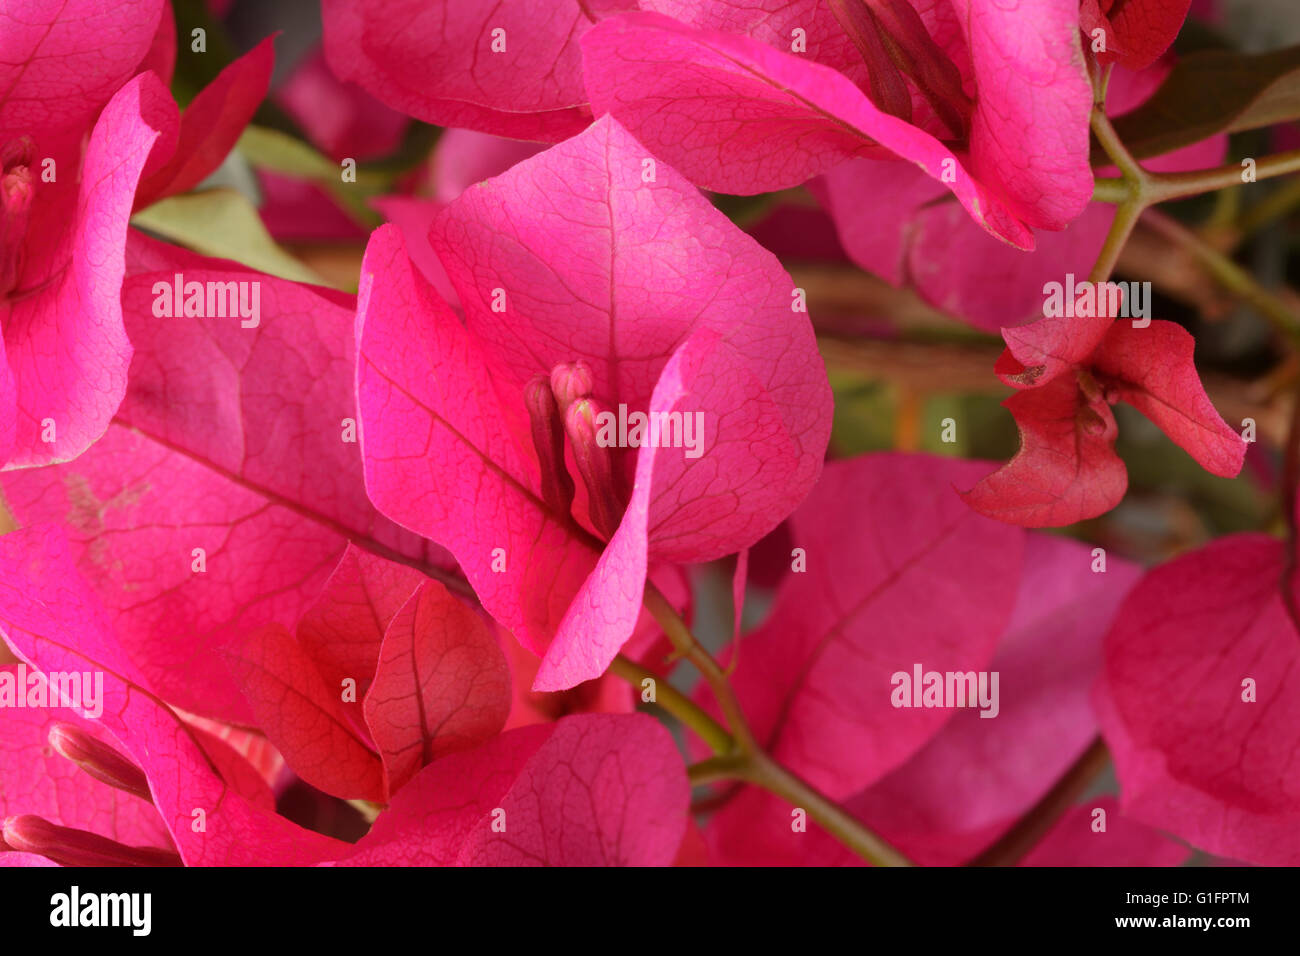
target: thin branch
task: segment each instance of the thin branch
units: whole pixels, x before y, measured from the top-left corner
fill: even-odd
[[[1150,209],[1143,214],[1143,224],[1174,244],[1185,250],[1204,266],[1220,285],[1254,308],[1295,344],[1300,345],[1300,316],[1279,297],[1261,286],[1251,274],[1204,240],[1195,232],[1158,210]]]
[[[619,655],[611,665],[610,671],[622,678],[639,690],[644,687],[644,680],[654,680],[655,703],[693,731],[717,754],[728,754],[734,749],[734,742],[730,734],[708,714],[669,683],[623,655]]]
[[[1098,736],[1058,781],[1013,827],[991,846],[967,865],[976,867],[1011,866],[1024,857],[1053,827],[1065,811],[1072,807],[1109,763],[1109,754],[1102,739]]]

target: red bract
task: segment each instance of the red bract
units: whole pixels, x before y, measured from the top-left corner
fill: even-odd
[[[492,615],[543,658],[536,689],[563,689],[602,674],[637,623],[646,573],[651,560],[690,562],[714,559],[755,542],[798,503],[817,476],[829,431],[829,390],[805,315],[792,311],[797,292],[777,261],[736,229],[672,170],[659,164],[615,122],[604,118],[586,132],[467,192],[436,216],[429,237],[465,308],[464,325],[415,270],[395,229],[380,229],[368,246],[358,307],[358,384],[367,487],[377,506],[396,521],[449,547]],[[656,447],[597,429],[599,409],[613,415],[657,413],[696,427],[694,447]]]
[[[386,632],[374,679],[363,705],[368,727],[384,759],[386,790],[391,793],[403,786],[421,767],[446,754],[470,747],[500,732],[512,703],[510,675],[502,652],[484,620],[436,581],[425,582],[393,619]]]
[[[1294,865],[1300,862],[1300,767],[1294,759],[1300,745],[1300,631],[1288,610],[1282,589],[1294,588],[1282,542],[1260,535],[1234,535],[1151,570],[1126,601],[1107,638],[1105,668],[1096,690],[1096,702],[1118,773],[1126,814],[1166,829],[1202,849],[1221,856],[1266,865]]]
[[[1101,640],[1123,598],[1140,575],[1137,568],[1112,557],[1104,573],[1093,573],[1094,556],[1088,548],[1067,540],[1028,534],[1014,611],[998,639],[997,652],[982,666],[1000,674],[1000,709],[996,719],[982,719],[978,710],[934,711],[940,718],[917,752],[881,780],[843,801],[846,808],[920,865],[958,865],[973,859],[1041,798],[1098,733],[1087,697],[1101,663]],[[799,865],[853,863],[857,858],[813,825],[804,833],[793,831],[789,806],[761,791],[746,787],[711,820],[706,830],[715,863]],[[1107,797],[1107,829],[1099,834],[1090,830],[1092,802],[1062,822],[1027,861],[1079,866],[1090,855],[1101,864],[1172,865],[1186,856],[1186,850],[1119,814]],[[903,710],[879,718],[880,733],[902,730]],[[752,663],[754,649],[743,643],[737,677]],[[808,576],[813,583],[827,573],[823,566],[810,564]],[[883,634],[864,646],[874,654],[886,638]],[[1058,845],[1057,837],[1072,834],[1067,846]],[[856,734],[869,739],[870,727]]]
[[[1118,432],[1111,406],[1122,400],[1134,406],[1213,474],[1231,478],[1241,471],[1247,443],[1220,418],[1205,393],[1193,364],[1194,339],[1174,322],[1144,320],[1150,325],[1136,328],[1140,320],[1113,320],[1113,310],[1099,301],[1091,311],[1104,313],[1077,318],[1044,318],[1030,325],[1002,330],[1008,347],[996,365],[1001,380],[1021,390],[1004,402],[1020,429],[1021,449],[1009,463],[962,496],[972,508],[997,519],[1030,527],[1058,526],[1097,516],[1115,507],[1126,491],[1127,473],[1113,446]],[[1110,295],[1104,287],[1092,287],[1097,301]]]
[[[103,712],[99,721],[144,773],[154,805],[183,862],[190,865],[308,864],[337,857],[350,850],[348,845],[302,829],[272,813],[270,792],[250,765],[221,742],[181,722],[152,691],[111,634],[107,613],[79,576],[68,543],[60,531],[51,527],[25,528],[0,537],[0,628],[6,641],[30,665],[46,673],[91,671],[103,674]]]
[[[665,865],[672,863],[686,828],[689,788],[680,755],[666,729],[647,715],[583,715],[566,717],[556,723],[512,730],[472,750],[449,756],[428,766],[402,791],[342,865],[535,865],[558,866]]]
[[[152,73],[124,82],[140,66],[170,70],[175,37],[160,28],[161,3],[151,0],[123,5],[94,2],[28,4],[13,12],[0,5],[0,31],[4,65],[0,70],[0,200],[3,204],[0,238],[0,309],[6,361],[0,364],[0,454],[12,468],[73,459],[102,434],[124,395],[131,352],[119,304],[128,216],[132,207],[193,186],[219,164],[265,92],[271,61],[270,41],[228,68],[178,120],[174,104]]]
[[[859,792],[909,757],[948,720],[952,712],[941,708],[898,709],[891,701],[891,675],[922,665],[926,671],[979,671],[987,664],[1011,612],[1021,571],[1024,533],[968,513],[951,489],[988,470],[985,465],[923,456],[875,455],[829,465],[808,501],[791,518],[791,543],[805,554],[808,570],[786,576],[769,621],[739,643],[739,665],[731,682],[758,739],[776,759],[834,798]]]
[[[435,572],[447,556],[379,516],[365,496],[355,427],[352,297],[265,276],[230,263],[207,259],[133,235],[131,272],[122,297],[135,350],[130,387],[115,423],[87,454],[66,466],[8,473],[2,481],[8,502],[21,523],[56,522],[67,525],[78,565],[113,616],[121,640],[157,692],[188,711],[248,724],[253,716],[236,683],[210,652],[222,644],[272,622],[291,624],[310,605],[351,540],[414,561]],[[256,327],[244,328],[240,316],[157,318],[153,309],[160,296],[171,301],[176,274],[186,281],[242,284],[250,302],[255,282],[260,306]]]
[[[1080,7],[1080,25],[1087,35],[1086,42],[1102,64],[1117,62],[1129,69],[1140,69],[1151,64],[1169,48],[1187,16],[1192,0],[1082,0]]]
[[[297,623],[296,638],[336,697],[345,680],[354,680],[356,692],[352,699],[340,701],[353,726],[364,728],[363,702],[372,682],[388,625],[426,579],[414,568],[380,558],[349,544],[318,596],[302,614]]]
[[[356,83],[389,106],[435,124],[469,128],[510,137],[554,142],[581,131],[592,119],[582,81],[579,41],[596,18],[614,10],[635,8],[635,0],[510,0],[490,5],[441,0],[399,0],[325,0],[322,4],[326,53],[331,67],[341,78]]]
[[[1095,201],[1061,231],[1037,231],[1032,254],[995,240],[954,203],[944,202],[945,188],[922,171],[879,160],[861,159],[841,164],[809,184],[811,190],[834,219],[839,238],[850,258],[858,265],[897,286],[910,286],[929,304],[990,332],[1005,326],[1021,325],[1042,315],[1045,283],[1063,281],[1066,275],[1086,276],[1097,258],[1115,214],[1115,206]],[[1174,66],[1169,58],[1137,74],[1116,66],[1109,78],[1106,101],[1107,114],[1115,118],[1135,108],[1152,95]],[[1151,172],[1176,172],[1209,168],[1223,161],[1228,137],[1221,135],[1143,162]],[[1117,170],[1100,168],[1097,176],[1115,176]]]
[[[1030,227],[1060,229],[1081,212],[1092,190],[1088,158],[1088,113],[1091,97],[1078,38],[1077,9],[1071,0],[1054,0],[1011,8],[986,0],[914,9],[905,0],[742,4],[724,0],[685,4],[675,0],[646,0],[641,7],[664,12],[622,15],[603,22],[583,37],[584,73],[595,110],[611,112],[650,148],[705,188],[746,194],[790,187],[859,157],[906,159],[953,193],[974,221],[999,238],[1023,249],[1034,247]],[[914,170],[902,164],[878,168],[891,189],[895,170],[905,183]],[[873,49],[882,36],[895,52]]]
[[[134,204],[136,209],[143,208],[154,201],[192,189],[217,168],[232,148],[266,95],[274,62],[272,38],[267,38],[247,54],[231,63],[206,87],[199,92],[183,112],[168,117],[166,132],[168,150],[155,149],[143,173]]]
[[[384,803],[423,766],[446,753],[470,748],[499,732],[511,705],[510,675],[500,648],[484,620],[441,584],[349,547],[318,601],[303,616],[296,639],[284,626],[272,625],[255,632],[230,648],[226,657],[261,727],[303,780],[332,795]]]
[[[161,0],[120,4],[89,1],[0,4],[0,322],[3,327],[5,357],[0,363],[0,458],[14,468],[74,458],[102,433],[124,393],[131,348],[124,332],[118,299],[127,222],[138,178],[165,122],[168,95],[152,75],[126,82],[149,50],[159,24]]]
[[[228,665],[250,703],[256,724],[284,756],[287,763],[300,778],[321,791],[346,799],[384,800],[383,766],[361,731],[350,724],[342,706],[342,690],[325,682],[309,657],[283,626],[269,625],[250,634],[226,653]]]

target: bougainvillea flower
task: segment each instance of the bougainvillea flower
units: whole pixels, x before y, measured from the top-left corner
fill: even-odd
[[[758,739],[773,757],[834,798],[859,792],[902,763],[938,731],[953,712],[941,708],[896,706],[891,677],[921,664],[926,671],[965,672],[985,669],[1011,614],[1022,572],[1023,532],[970,513],[951,489],[988,471],[988,465],[927,456],[882,454],[828,464],[817,487],[790,520],[791,543],[805,554],[808,571],[786,575],[768,621],[739,644],[739,665],[731,682]]]
[[[1134,406],[1211,473],[1232,478],[1242,470],[1247,442],[1222,420],[1207,397],[1193,364],[1194,339],[1184,328],[1168,321],[1117,319],[1111,289],[1083,283],[1072,302],[1078,315],[1044,318],[1030,325],[1002,330],[1007,347],[996,366],[1001,381],[1020,390],[1004,402],[1019,427],[1021,447],[1013,459],[962,496],[972,508],[997,519],[1030,527],[1058,526],[1097,516],[1115,507],[1127,489],[1127,473],[1113,446],[1118,432],[1111,406],[1122,400]]]
[[[225,654],[263,730],[284,755],[289,766],[306,782],[334,796],[384,803],[421,768],[442,755],[475,746],[501,731],[511,706],[510,672],[495,636],[478,613],[436,581],[425,579],[413,570],[349,547],[318,601],[304,615],[297,638],[281,625],[267,625],[230,646]]]
[[[1042,315],[1045,283],[1063,281],[1067,273],[1086,277],[1098,255],[1115,214],[1115,206],[1094,201],[1062,231],[1038,231],[1032,254],[990,238],[957,204],[947,201],[943,186],[921,172],[878,160],[862,159],[842,164],[810,183],[810,189],[833,217],[842,246],[856,264],[896,286],[910,285],[927,303],[987,331],[1026,323]],[[1107,91],[1107,111],[1113,118],[1132,110],[1152,95],[1174,66],[1168,58],[1137,74],[1118,66],[1111,73]],[[1142,163],[1151,172],[1174,172],[1210,168],[1222,162],[1227,146],[1227,135],[1219,135]],[[1099,176],[1118,175],[1115,170],[1097,169]]]
[[[358,303],[358,386],[367,491],[384,514],[450,549],[490,613],[542,659],[535,688],[559,690],[600,675],[634,631],[650,562],[696,562],[720,557],[754,543],[794,508],[817,478],[829,432],[831,397],[806,315],[793,311],[797,290],[777,261],[738,230],[676,173],[655,161],[617,122],[604,118],[576,137],[465,193],[435,217],[429,239],[457,292],[466,316],[463,324],[414,268],[396,229],[377,230],[366,251]],[[647,438],[647,412],[659,417],[658,440]]]
[[[0,312],[5,354],[0,364],[0,457],[12,468],[73,458],[102,433],[124,392],[130,350],[118,304],[127,221],[138,178],[163,125],[168,94],[151,74],[126,82],[150,49],[160,20],[161,0],[146,0],[124,6],[101,2],[0,4],[0,274]]]
[[[190,712],[250,725],[253,715],[236,682],[214,653],[218,646],[269,623],[292,624],[314,600],[351,541],[377,553],[414,563],[434,575],[450,565],[445,552],[384,520],[368,501],[363,483],[354,405],[353,297],[274,278],[225,262],[201,257],[132,233],[130,276],[123,285],[123,310],[135,349],[129,389],[114,424],[84,456],[63,466],[6,473],[2,481],[8,504],[20,523],[52,522],[66,525],[80,569],[110,612],[121,644],[159,695]],[[248,298],[258,289],[257,325],[236,315],[154,317],[157,283],[173,288],[177,273],[187,281],[242,284]]]
[[[146,781],[152,802],[182,862],[191,865],[309,864],[338,857],[351,849],[347,844],[302,829],[273,813],[270,790],[251,765],[222,742],[184,723],[153,693],[112,636],[107,613],[77,572],[71,548],[59,528],[29,527],[0,537],[0,633],[27,665],[47,674],[89,671],[102,676],[102,711],[97,724],[121,746],[120,755],[136,764]],[[84,830],[69,826],[70,833],[50,828],[61,826],[27,813],[5,823],[5,841],[11,845],[11,824],[20,850],[43,846],[56,852],[110,839],[105,833],[88,842]]]
[[[636,8],[635,0],[508,0],[488,6],[444,0],[361,0],[324,0],[322,7],[325,48],[329,64],[340,78],[355,83],[392,108],[437,125],[468,128],[519,139],[555,142],[580,132],[592,119],[582,81],[580,39],[597,18],[615,10]]]
[[[120,6],[95,2],[25,4],[21,10],[0,6],[4,66],[0,70],[0,199],[3,203],[0,243],[0,317],[3,321],[5,359],[0,365],[0,454],[12,468],[73,459],[103,433],[123,396],[132,349],[123,327],[119,300],[128,217],[134,205],[194,186],[220,162],[266,89],[271,59],[270,41],[226,69],[181,118],[157,77],[148,73],[126,82],[138,66],[170,72],[175,40],[158,0]]]
[[[397,797],[342,865],[405,865],[549,866],[670,865],[686,830],[689,787],[680,754],[665,727],[646,715],[572,715],[554,723],[511,730],[476,748],[446,757],[423,769]]]
[[[620,15],[601,22],[583,37],[584,74],[595,112],[610,112],[652,150],[702,187],[745,195],[794,186],[854,158],[897,159],[904,177],[918,167],[952,193],[976,223],[1015,247],[1033,248],[1032,228],[1061,229],[1081,212],[1093,191],[1088,159],[1090,91],[1079,41],[1075,0],[1053,0],[1012,8],[987,0],[915,9],[905,0],[845,0],[835,3],[644,0],[642,13]]]
[[[1126,814],[1161,827],[1209,853],[1262,865],[1293,866],[1300,862],[1300,769],[1294,757],[1300,748],[1300,630],[1288,606],[1294,604],[1294,583],[1283,542],[1263,535],[1246,534],[1227,537],[1152,570],[1126,600],[1106,640],[1104,669],[1095,697],[1104,732],[1115,761]]]
[[[997,719],[982,719],[977,709],[945,711],[946,723],[908,760],[873,785],[843,801],[845,808],[920,865],[959,865],[977,856],[1042,797],[1097,735],[1097,724],[1088,697],[1100,668],[1102,639],[1120,604],[1140,575],[1140,569],[1112,557],[1104,573],[1093,573],[1094,557],[1089,548],[1065,539],[1028,535],[1015,609],[986,668],[999,673],[1000,707]],[[747,787],[732,797],[706,827],[713,862],[746,865],[842,865],[860,861],[813,824],[804,832],[792,831],[790,807],[763,791]],[[1112,864],[1171,865],[1186,857],[1186,850],[1118,813],[1108,800],[1087,805],[1106,804],[1108,820],[1105,834],[1090,831],[1091,816],[1079,808],[1082,829],[1066,854],[1051,835],[1042,844],[1044,856],[1030,862],[1078,865],[1088,852]],[[742,646],[739,673],[752,663],[751,646]],[[808,577],[824,577],[826,569],[810,561]],[[1074,821],[1060,826],[1072,834]],[[898,724],[893,715],[880,723]]]

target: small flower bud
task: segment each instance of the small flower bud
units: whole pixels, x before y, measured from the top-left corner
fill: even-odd
[[[550,380],[551,389],[562,413],[566,413],[575,401],[592,396],[593,378],[589,364],[580,359],[572,363],[566,363],[555,366],[551,373]]]
[[[36,815],[21,815],[8,817],[3,824],[3,839],[8,846],[17,851],[37,854],[63,866],[182,866],[183,862],[177,853],[171,850],[148,847],[130,847],[88,831],[56,825]]]
[[[575,492],[575,485],[565,466],[564,451],[564,429],[559,408],[548,376],[538,375],[525,386],[525,403],[529,413],[533,445],[538,457],[541,474],[541,489],[543,501],[559,517],[569,517]]]
[[[57,753],[76,764],[92,777],[108,785],[135,795],[149,802],[153,801],[146,776],[142,770],[126,757],[108,745],[96,739],[74,725],[59,723],[52,727],[48,736],[50,744]]]
[[[595,422],[597,411],[594,402],[589,399],[583,399],[572,403],[565,416],[565,425],[572,447],[575,463],[588,492],[589,512],[593,527],[607,540],[612,537],[622,519],[623,507],[617,495],[613,470],[614,466],[613,449],[600,445]]]
[[[29,221],[34,189],[29,165],[32,160],[32,144],[29,138],[9,142],[0,152],[0,296],[12,291],[18,285],[22,264],[22,252]]]

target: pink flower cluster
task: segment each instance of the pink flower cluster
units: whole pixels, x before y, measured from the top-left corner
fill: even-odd
[[[1217,476],[1240,472],[1246,445],[1205,397],[1185,330],[1162,320],[1031,318],[1044,277],[1086,271],[1109,227],[1109,208],[1091,202],[1089,34],[1111,35],[1112,113],[1137,106],[1157,85],[1189,1],[920,0],[323,0],[324,49],[289,86],[285,105],[336,159],[418,120],[444,127],[430,198],[395,194],[375,202],[389,221],[368,236],[356,296],[200,255],[130,227],[131,214],[198,186],[224,161],[268,93],[272,40],[230,63],[182,112],[166,89],[179,52],[171,10],[159,0],[0,0],[0,457],[0,487],[19,529],[0,536],[0,634],[20,663],[0,664],[0,864],[506,865],[837,864],[861,861],[785,800],[754,785],[723,785],[708,812],[693,812],[685,759],[710,755],[702,736],[680,745],[641,705],[663,699],[671,623],[691,618],[691,568],[735,556],[736,634],[752,559],[779,567],[771,613],[721,655],[736,699],[762,751],[917,863],[951,866],[976,858],[1031,808],[1101,733],[1115,760],[1121,793],[1071,809],[1022,863],[1173,865],[1196,849],[1257,864],[1300,863],[1300,656],[1285,546],[1266,536],[1229,537],[1149,572],[1071,540],[1026,529],[1069,524],[1111,510],[1126,492],[1112,405],[1129,402]],[[764,194],[809,183],[854,262],[1006,339],[998,368],[1023,445],[1006,466],[899,452],[828,461],[833,395],[802,295],[783,263],[700,192]],[[894,692],[912,668],[999,676],[996,720]],[[34,709],[5,703],[20,669],[103,674],[102,716],[71,700]],[[318,832],[276,810],[288,787],[367,808],[364,836]],[[1223,156],[1222,136],[1158,159],[1152,168],[1195,169]],[[256,288],[256,321],[210,314],[211,297]],[[689,702],[733,731],[731,705],[702,682]],[[679,439],[697,421],[700,454],[684,454]],[[181,308],[155,307],[177,281]],[[1247,677],[1261,702],[1239,705]]]

